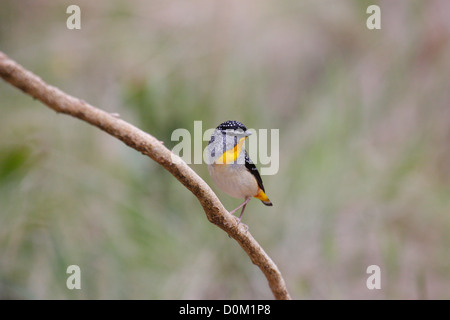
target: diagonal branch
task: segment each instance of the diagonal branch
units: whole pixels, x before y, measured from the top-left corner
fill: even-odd
[[[167,170],[198,198],[204,210],[209,221],[222,229],[235,239],[248,255],[253,263],[259,267],[266,277],[275,299],[290,299],[284,280],[277,266],[242,224],[238,226],[237,219],[228,212],[206,182],[200,177],[179,157],[166,148],[159,140],[128,123],[106,112],[92,106],[82,100],[66,94],[57,88],[46,83],[40,78],[13,61],[0,51],[0,75],[3,79],[57,112],[67,114],[93,125],[115,137],[134,149],[149,157],[161,165]]]

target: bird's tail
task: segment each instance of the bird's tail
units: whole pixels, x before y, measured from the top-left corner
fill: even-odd
[[[262,189],[259,189],[258,193],[255,197],[262,201],[263,204],[267,206],[273,206],[272,202],[269,199],[265,193]]]

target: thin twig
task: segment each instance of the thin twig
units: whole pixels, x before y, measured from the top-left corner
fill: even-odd
[[[0,51],[0,75],[3,79],[57,112],[67,114],[84,121],[99,128],[120,140],[132,148],[148,156],[166,169],[197,197],[201,204],[209,221],[222,229],[235,239],[248,255],[253,263],[259,267],[266,277],[275,299],[290,299],[284,280],[277,266],[242,224],[238,224],[236,218],[229,214],[207,183],[202,179],[179,157],[166,148],[158,139],[111,114],[94,107],[82,100],[69,95],[55,87],[47,84],[39,77],[24,68]]]

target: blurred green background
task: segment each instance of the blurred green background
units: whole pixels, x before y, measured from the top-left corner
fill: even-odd
[[[417,0],[377,1],[381,8],[381,30],[366,29],[366,8],[374,2],[353,0],[289,1],[252,0],[248,1],[70,1],[2,0],[0,7],[0,50],[51,84],[108,112],[113,112],[173,147],[171,132],[178,127],[193,130],[194,120],[203,120],[203,129],[211,128],[228,119],[240,120],[249,128],[280,129],[280,169],[277,175],[263,176],[267,193],[275,206],[267,208],[255,199],[247,207],[243,222],[281,269],[293,299],[450,299],[450,33],[450,1]],[[266,280],[235,241],[208,221],[197,199],[163,168],[100,130],[71,117],[60,115],[0,80],[0,298],[57,299],[272,299]],[[193,169],[211,185],[228,210],[237,206],[241,200],[231,198],[213,186],[205,165],[192,165]],[[73,3],[81,7],[81,30],[66,29],[66,7]],[[66,267],[72,264],[81,266],[81,290],[66,289]],[[381,267],[382,290],[368,290],[366,268],[373,263]]]

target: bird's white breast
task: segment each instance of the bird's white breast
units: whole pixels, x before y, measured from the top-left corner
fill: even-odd
[[[213,180],[219,187],[222,190],[229,195],[236,198],[246,198],[255,196],[258,192],[258,185],[255,179],[251,173],[249,173],[243,164],[212,164],[207,167]]]

